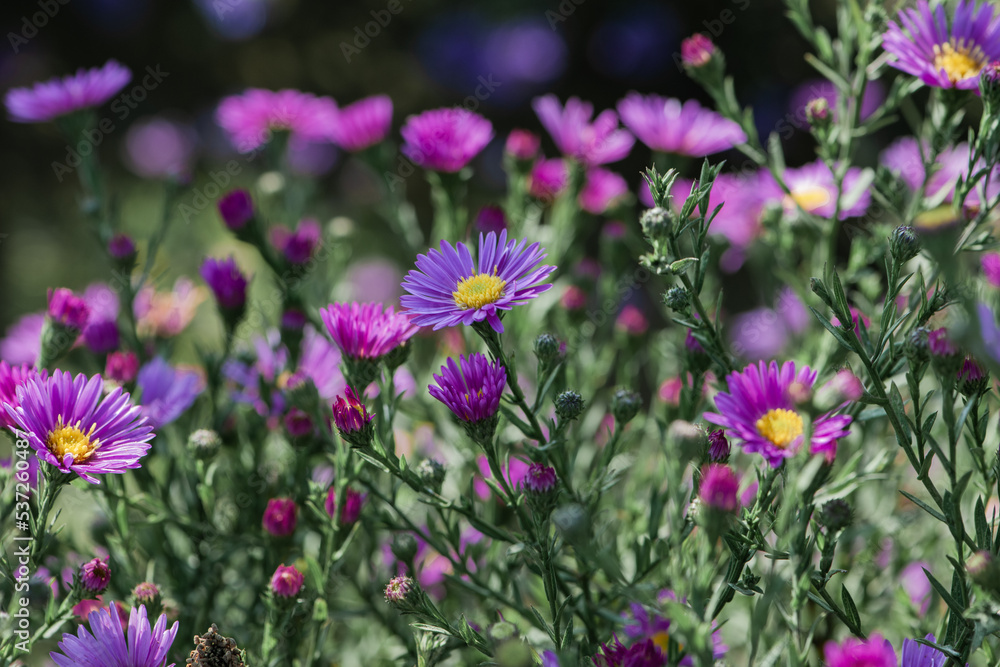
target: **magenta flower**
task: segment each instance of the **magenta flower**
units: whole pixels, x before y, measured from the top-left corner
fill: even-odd
[[[467,357],[461,355],[457,364],[454,359],[449,358],[446,365],[441,367],[440,374],[432,376],[437,384],[429,386],[429,394],[446,405],[460,421],[474,423],[490,419],[497,413],[507,377],[506,369],[497,361],[490,362],[484,354],[474,353]]]
[[[216,121],[228,135],[233,146],[241,153],[253,151],[269,141],[273,131],[287,131],[299,139],[318,142],[328,141],[337,113],[336,104],[328,97],[320,97],[294,90],[273,91],[261,89],[249,89],[241,95],[227,97],[220,103],[215,115]]]
[[[911,603],[922,618],[926,614],[931,602],[932,586],[924,569],[930,569],[930,564],[924,561],[915,561],[906,565],[899,573],[899,583],[909,598]]]
[[[507,242],[507,231],[502,231],[498,237],[494,233],[479,236],[478,269],[466,244],[459,242],[455,248],[442,239],[439,250],[431,249],[427,255],[418,255],[415,269],[408,272],[402,284],[408,294],[401,297],[401,303],[411,315],[411,322],[421,326],[433,326],[434,330],[449,326],[486,321],[498,334],[504,331],[500,318],[501,312],[533,299],[550,288],[552,284],[538,284],[554,270],[554,266],[538,266],[547,255],[537,243],[526,247],[527,240]]]
[[[579,195],[579,204],[582,209],[594,214],[599,215],[616,205],[629,194],[629,187],[624,178],[617,173],[597,167],[593,167],[587,171],[585,181]]]
[[[297,523],[297,507],[293,498],[273,498],[268,501],[262,521],[263,526],[268,533],[277,537],[285,537],[294,533]]]
[[[984,254],[981,258],[981,266],[983,274],[989,284],[995,287],[1000,287],[1000,253],[993,252]]]
[[[530,195],[544,202],[551,202],[567,187],[569,180],[569,173],[565,161],[561,159],[543,159],[537,161],[532,168],[528,178],[528,190]]]
[[[507,463],[500,463],[501,474],[511,488],[517,488],[525,483],[530,468],[529,464],[517,458],[511,457]],[[487,458],[484,454],[479,456],[477,458],[477,465],[480,475],[475,477],[473,481],[473,490],[481,500],[489,500],[493,492],[484,479],[494,477]]]
[[[824,656],[826,667],[897,667],[897,657],[890,643],[879,634],[874,632],[868,639],[863,641],[853,637],[847,638],[839,645],[831,641],[826,643],[824,647]]]
[[[101,559],[96,557],[81,566],[80,571],[80,579],[85,589],[89,592],[95,594],[101,593],[106,589],[110,582],[111,576],[111,571],[108,565],[108,558]]]
[[[349,304],[343,303],[333,303],[321,310],[320,314],[330,336],[344,354],[353,359],[365,359],[376,360],[408,341],[420,329],[407,314],[394,312],[393,306],[384,307],[377,303],[362,303],[353,302]]]
[[[832,172],[821,160],[800,167],[785,169],[784,180],[792,193],[786,195],[768,171],[764,173],[760,185],[762,194],[767,200],[783,205],[786,215],[794,216],[800,207],[808,213],[828,219],[834,215],[837,201],[837,189]],[[850,168],[845,176],[841,195],[839,216],[841,220],[862,215],[867,209],[871,200],[870,188],[864,188],[858,193],[856,187],[862,176],[862,170],[858,168]]]
[[[10,365],[5,361],[0,360],[0,427],[11,428],[15,423],[3,408],[4,405],[16,408],[20,406],[17,390],[31,378],[36,377],[46,378],[48,374],[46,369],[37,372],[31,364]]]
[[[527,130],[519,129],[514,129],[508,136],[505,146],[505,152],[518,160],[527,161],[534,159],[538,152],[540,147],[540,137],[534,133]]]
[[[634,137],[626,130],[619,129],[617,113],[606,109],[591,122],[594,106],[575,97],[568,99],[564,108],[553,94],[534,99],[532,105],[542,124],[549,133],[559,150],[565,155],[573,158],[588,167],[618,161],[627,156],[634,142]]]
[[[522,482],[523,487],[527,493],[538,495],[544,495],[552,492],[556,490],[558,481],[555,469],[549,466],[534,463],[529,466]]]
[[[132,594],[138,603],[143,604],[152,604],[160,594],[159,588],[153,582],[141,582],[134,587]]]
[[[926,173],[921,155],[921,148],[916,138],[912,137],[901,137],[892,142],[880,155],[880,163],[886,167],[890,172],[896,174],[911,191],[916,191],[924,182]],[[929,147],[924,146],[924,153],[928,151]],[[934,196],[933,192],[928,191],[927,195]]]
[[[308,262],[322,242],[322,232],[319,222],[314,219],[304,219],[299,222],[298,226],[294,232],[283,226],[279,225],[271,228],[269,233],[271,243],[285,258],[291,264],[300,265]]]
[[[726,461],[730,458],[731,449],[724,431],[719,429],[710,432],[708,436],[710,445],[709,450],[710,459],[714,462]]]
[[[104,66],[88,70],[80,69],[76,74],[35,84],[30,88],[17,88],[9,90],[4,98],[11,121],[28,123],[47,122],[76,111],[103,105],[122,89],[131,79],[131,71],[114,60],[109,60]]]
[[[749,453],[760,453],[772,467],[778,467],[784,459],[795,455],[803,442],[804,422],[791,397],[793,391],[811,391],[816,379],[816,372],[805,366],[797,371],[794,362],[786,362],[780,368],[774,360],[768,366],[762,361],[757,364],[746,367],[743,372],[733,372],[727,378],[728,392],[719,392],[714,399],[719,413],[706,412],[703,416],[707,421],[723,427],[743,441],[743,449]],[[823,454],[829,462],[835,457],[837,440],[849,434],[850,416],[828,413],[813,420],[810,453]]]
[[[139,460],[149,449],[148,441],[153,438],[153,429],[138,406],[132,405],[129,394],[117,387],[102,398],[103,380],[99,374],[89,378],[82,374],[73,377],[69,373],[57,370],[49,378],[31,377],[16,391],[20,406],[3,405],[15,426],[14,430],[18,437],[27,439],[39,458],[65,473],[73,472],[89,482],[97,484],[96,474],[122,474],[125,470],[139,467]]]
[[[507,220],[502,207],[495,205],[488,205],[481,208],[475,220],[475,226],[476,230],[482,233],[498,233],[507,229]]]
[[[48,289],[48,303],[47,314],[51,320],[71,329],[82,330],[86,325],[90,314],[90,310],[85,300],[75,294],[68,288]]]
[[[734,471],[729,466],[711,462],[702,469],[702,477],[698,492],[698,496],[703,505],[724,512],[736,512],[740,506],[738,498],[739,479]]]
[[[670,99],[655,95],[643,96],[634,92],[619,102],[617,108],[623,122],[636,137],[652,150],[695,157],[702,157],[725,150],[746,142],[747,137],[738,124],[708,109],[703,108],[696,100],[689,100],[683,103],[676,99]]]
[[[340,512],[339,517],[340,523],[344,525],[352,525],[358,520],[366,499],[366,494],[361,493],[348,486],[345,490],[344,505]],[[331,487],[328,492],[324,505],[327,513],[331,518],[337,515],[336,491],[335,487]]]
[[[166,664],[167,654],[177,634],[179,627],[177,621],[167,630],[167,618],[164,613],[157,620],[154,626],[150,627],[145,606],[132,607],[126,621],[122,619],[123,612],[119,604],[113,602],[110,607],[96,609],[87,616],[87,626],[81,625],[75,635],[65,633],[58,647],[61,653],[51,652],[49,657],[60,667],[162,667]]]
[[[107,249],[109,254],[113,259],[120,260],[125,260],[133,257],[136,251],[135,243],[128,235],[122,234],[115,234],[108,242]]]
[[[271,580],[271,589],[274,594],[280,597],[288,598],[297,596],[303,587],[304,581],[304,574],[297,569],[294,565],[288,566],[283,564],[278,566]]]
[[[250,193],[244,189],[236,189],[229,192],[217,201],[217,205],[220,215],[228,229],[235,231],[243,228],[254,217],[254,207]]]
[[[681,55],[683,64],[689,67],[701,67],[709,63],[716,53],[717,49],[711,39],[701,33],[696,33],[689,37],[683,40],[681,46]]]
[[[220,306],[225,309],[238,310],[245,305],[248,280],[239,269],[233,257],[225,259],[206,258],[203,263],[200,272],[203,278],[212,290]]]
[[[355,447],[363,447],[370,444],[373,434],[373,415],[368,412],[364,403],[357,395],[352,388],[348,386],[345,391],[346,397],[338,396],[332,407],[334,423],[342,437]]]
[[[417,165],[429,170],[443,172],[458,172],[483,150],[493,137],[492,124],[482,116],[461,108],[446,108],[426,111],[418,115],[409,117],[401,130],[404,141],[401,151]]]
[[[391,98],[386,95],[376,95],[359,100],[337,110],[335,120],[330,129],[330,137],[335,144],[350,152],[358,152],[383,141],[389,132],[392,120],[393,106]]]
[[[133,381],[136,377],[139,369],[139,360],[135,353],[131,351],[118,351],[108,354],[104,376],[108,379],[123,384]]]
[[[917,7],[899,11],[899,24],[892,20],[883,36],[883,49],[892,56],[889,61],[890,65],[919,79],[928,85],[941,88],[977,89],[981,70],[992,61],[1000,58],[1000,21],[996,20],[992,4],[987,2],[980,6],[968,0],[960,0],[952,18],[950,31],[944,5],[937,5],[932,13],[927,0],[920,0]]]

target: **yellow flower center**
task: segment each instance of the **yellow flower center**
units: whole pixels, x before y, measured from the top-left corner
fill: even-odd
[[[953,37],[949,43],[934,46],[935,57],[934,66],[937,71],[943,70],[953,84],[969,78],[978,76],[980,72],[989,62],[979,45],[966,44],[964,38],[956,42]]]
[[[90,440],[96,428],[96,424],[91,425],[89,431],[85,433],[80,427],[80,421],[75,425],[64,426],[60,417],[54,430],[49,433],[47,439],[47,444],[50,451],[61,464],[66,454],[72,455],[74,463],[85,462],[100,446],[99,439]]]
[[[651,638],[654,644],[660,648],[666,656],[667,653],[669,640],[669,635],[666,631],[654,633]]]
[[[495,275],[489,274],[476,274],[459,282],[453,295],[456,305],[462,309],[477,309],[499,300],[503,295],[506,282]]]
[[[792,191],[790,195],[785,197],[785,207],[793,210],[796,204],[804,210],[810,213],[829,203],[831,199],[831,194],[827,188],[816,185]]]
[[[778,448],[785,449],[803,434],[803,420],[796,412],[785,409],[771,409],[755,423],[760,434]]]

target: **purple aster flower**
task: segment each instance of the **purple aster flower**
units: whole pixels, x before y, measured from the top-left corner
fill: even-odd
[[[342,437],[355,447],[364,447],[370,444],[373,436],[373,415],[368,412],[365,404],[357,395],[351,387],[346,387],[345,396],[338,396],[332,407],[334,423]]]
[[[899,24],[892,20],[883,36],[883,49],[892,56],[888,64],[918,78],[927,85],[942,88],[978,89],[980,71],[992,61],[1000,58],[1000,21],[996,20],[991,3],[984,3],[980,6],[968,0],[960,0],[956,8],[949,29],[944,6],[939,4],[932,12],[926,0],[920,0],[916,9],[906,9],[899,12]]]
[[[689,67],[701,67],[708,64],[712,59],[716,53],[717,49],[711,39],[701,33],[696,33],[689,37],[683,40],[681,46],[681,55],[683,64]]]
[[[879,634],[874,632],[868,639],[863,641],[853,637],[847,638],[839,645],[831,641],[826,643],[824,647],[824,656],[826,667],[897,667],[897,657],[890,643]]]
[[[167,654],[180,627],[176,621],[168,630],[166,614],[161,615],[151,629],[145,606],[133,607],[129,612],[127,628],[123,622],[121,608],[114,602],[110,607],[93,610],[87,617],[89,628],[81,625],[76,635],[64,634],[59,646],[61,653],[51,652],[50,657],[60,667],[163,667],[166,663]]]
[[[447,108],[426,111],[418,115],[409,117],[401,130],[404,141],[401,151],[416,164],[426,169],[442,172],[458,172],[486,147],[493,137],[493,125],[482,116],[461,108]]]
[[[254,206],[250,193],[244,189],[237,189],[231,191],[218,200],[217,205],[220,215],[228,229],[235,231],[243,228],[254,217]]]
[[[314,253],[321,243],[322,232],[319,222],[314,219],[302,219],[294,232],[283,226],[273,226],[269,232],[271,244],[282,253],[286,260],[292,264],[304,264],[309,261]]]
[[[35,363],[41,350],[41,335],[46,316],[42,313],[32,313],[22,317],[7,330],[7,334],[0,342],[0,357],[11,364],[26,365],[31,365]]]
[[[200,272],[203,278],[212,290],[220,306],[225,309],[234,310],[240,309],[245,305],[248,280],[241,272],[233,257],[225,259],[206,258],[203,263]]]
[[[780,368],[774,360],[768,366],[763,361],[746,367],[743,372],[733,372],[727,377],[728,391],[717,394],[715,400],[719,413],[706,412],[703,416],[708,421],[723,427],[743,441],[743,449],[749,453],[760,453],[772,467],[778,467],[784,459],[796,454],[803,441],[804,421],[791,398],[792,391],[811,391],[817,374],[806,365],[797,371],[794,362],[785,362]],[[837,440],[849,434],[848,427],[852,420],[851,416],[828,413],[813,420],[810,453],[823,454],[829,462],[835,457]]]
[[[635,138],[627,131],[619,128],[617,114],[611,110],[602,111],[591,123],[594,106],[575,97],[568,99],[564,108],[553,94],[534,99],[532,105],[542,124],[549,133],[559,150],[565,155],[573,158],[586,166],[592,166],[619,161],[629,154]]]
[[[143,413],[153,427],[157,429],[175,420],[192,405],[203,389],[203,384],[200,376],[196,371],[176,369],[160,357],[156,357],[139,370],[136,380],[136,385],[141,392],[139,399]]]
[[[342,525],[351,525],[358,520],[366,499],[366,494],[361,493],[347,486],[345,490],[344,505],[339,514],[339,520]],[[336,489],[332,486],[328,492],[324,505],[327,513],[331,518],[337,515]]]
[[[507,376],[506,370],[498,361],[490,362],[484,354],[474,353],[467,357],[461,355],[457,364],[451,357],[447,361],[447,365],[440,368],[440,375],[433,376],[437,385],[429,385],[429,393],[448,407],[457,418],[465,422],[474,423],[490,419],[497,413]]]
[[[537,243],[526,247],[527,240],[507,242],[507,231],[502,231],[498,238],[496,234],[480,235],[477,268],[466,245],[460,242],[454,247],[442,239],[439,250],[431,249],[427,255],[418,255],[415,269],[408,273],[401,286],[409,293],[401,297],[401,303],[411,315],[411,322],[421,326],[433,326],[434,330],[449,326],[487,321],[495,332],[503,333],[504,329],[500,319],[501,312],[528,301],[550,288],[552,284],[538,284],[554,270],[554,266],[538,266],[547,255]]]
[[[268,501],[262,521],[263,526],[269,534],[279,537],[285,537],[293,534],[297,524],[297,507],[293,498],[273,498]]]
[[[274,594],[280,597],[290,598],[298,595],[303,586],[304,580],[304,574],[297,569],[294,565],[288,566],[283,564],[278,566],[271,580],[271,589]]]
[[[924,561],[915,561],[905,566],[899,573],[899,583],[908,596],[913,607],[918,610],[920,617],[924,616],[929,608],[931,601],[932,586],[924,570],[931,568],[930,564]]]
[[[837,200],[837,190],[832,172],[821,160],[800,167],[785,169],[784,180],[791,192],[790,196],[785,193],[769,173],[765,171],[760,183],[761,193],[767,200],[783,205],[786,215],[795,215],[800,207],[807,212],[816,216],[829,218],[834,214]],[[839,216],[841,220],[862,215],[867,209],[871,200],[870,190],[866,187],[858,193],[856,187],[862,176],[862,170],[858,168],[850,168],[844,178]]]
[[[542,654],[542,667],[561,667],[560,662],[557,655],[551,651],[546,650]]]
[[[668,663],[666,655],[652,639],[646,639],[638,642],[627,648],[615,637],[613,643],[602,645],[600,653],[594,657],[595,664],[599,667],[666,667]]]
[[[130,126],[125,137],[124,161],[127,166],[140,177],[152,179],[175,179],[186,180],[190,177],[191,169],[198,146],[197,133],[192,126],[161,116],[154,116],[137,121]]]
[[[359,100],[337,110],[335,120],[330,129],[330,137],[335,144],[350,152],[358,152],[383,141],[389,132],[392,120],[393,106],[391,98],[386,95],[376,95]]]
[[[273,91],[261,89],[250,89],[241,95],[228,97],[222,100],[216,112],[216,121],[226,132],[235,148],[242,153],[253,151],[269,141],[273,131],[288,131],[298,138],[313,141],[328,141],[337,113],[336,103],[328,97],[320,97],[294,90]]]
[[[580,192],[578,201],[581,208],[596,215],[600,215],[620,202],[623,198],[629,194],[629,188],[625,179],[617,173],[597,167],[592,167],[587,171],[584,184]]]
[[[551,202],[568,186],[569,174],[565,161],[561,159],[543,159],[536,162],[528,176],[528,190],[530,195],[544,202]]]
[[[743,358],[755,361],[776,356],[783,350],[788,341],[788,331],[780,315],[772,308],[762,307],[738,314],[732,319],[729,335],[734,353]]]
[[[153,427],[141,413],[141,408],[131,404],[129,394],[116,387],[102,398],[103,379],[98,374],[89,379],[83,374],[73,377],[69,373],[58,370],[49,378],[34,377],[27,380],[18,390],[19,407],[3,406],[16,426],[14,430],[18,437],[27,439],[39,458],[65,473],[73,472],[91,483],[99,483],[94,474],[123,473],[128,469],[140,467],[139,459],[149,450],[148,441],[153,438]]]
[[[90,311],[85,299],[76,295],[68,288],[48,289],[48,303],[47,314],[52,321],[74,330],[82,330],[86,325],[89,317]]]
[[[330,336],[345,355],[351,358],[376,360],[408,341],[419,328],[406,313],[396,313],[393,306],[384,307],[380,303],[333,303],[321,310],[320,314]]]
[[[918,642],[909,638],[904,638],[902,645],[901,667],[944,667],[947,663],[948,659],[947,655],[935,648]],[[933,642],[937,641],[933,634],[927,634],[923,639]]]
[[[540,137],[536,134],[530,131],[522,129],[514,129],[508,136],[505,146],[505,153],[520,161],[529,161],[534,159],[538,152],[540,147]]]
[[[652,150],[695,157],[702,157],[725,150],[746,142],[747,137],[738,124],[702,106],[695,100],[688,100],[682,104],[679,100],[655,95],[645,96],[632,92],[618,103],[617,107],[623,123],[641,141]]]
[[[739,479],[734,471],[726,465],[715,463],[710,463],[702,469],[702,477],[699,488],[698,496],[703,505],[724,512],[736,512],[740,506],[738,498]]]
[[[6,92],[5,103],[11,120],[24,123],[46,122],[73,112],[103,105],[123,88],[131,79],[131,71],[116,61],[110,59],[104,66],[88,70],[80,69],[77,74],[34,84],[32,88],[16,88]]]
[[[340,352],[329,340],[310,325],[305,327],[302,343],[298,369],[288,381],[288,387],[294,386],[293,380],[299,377],[307,377],[311,379],[317,390],[318,395],[325,401],[331,401],[347,387],[346,383],[339,366],[341,359]]]
[[[17,389],[26,383],[30,378],[36,377],[47,378],[47,370],[37,371],[31,364],[9,364],[5,361],[0,360],[0,427],[12,427],[15,423],[1,406],[6,405],[15,408],[20,406]]]
[[[902,137],[897,139],[880,154],[880,163],[886,167],[890,172],[896,174],[910,190],[915,191],[924,183],[926,172],[921,154],[920,145],[915,137]],[[926,145],[923,151],[927,151]]]
[[[111,571],[108,565],[108,556],[102,559],[96,557],[81,566],[79,573],[81,582],[86,590],[91,593],[95,594],[103,592],[110,583],[111,575]]]

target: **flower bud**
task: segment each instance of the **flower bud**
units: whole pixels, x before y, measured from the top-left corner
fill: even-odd
[[[111,577],[111,572],[108,562],[108,558],[100,559],[96,557],[81,566],[79,574],[82,585],[89,593],[96,594],[102,593],[109,585]]]
[[[411,602],[418,589],[413,579],[407,576],[396,576],[391,579],[386,586],[384,594],[386,602],[398,608],[404,607],[407,602]]]
[[[262,520],[263,526],[267,532],[276,537],[286,537],[294,533],[297,522],[297,508],[295,502],[292,498],[274,498],[269,500]]]
[[[958,371],[956,385],[960,393],[969,398],[980,395],[988,389],[989,385],[989,376],[987,371],[976,360],[968,356],[963,361],[961,367]]]
[[[644,234],[651,239],[657,239],[670,233],[673,227],[672,217],[669,211],[660,207],[654,207],[645,211],[641,216],[640,220]]]
[[[690,297],[686,289],[678,285],[667,290],[664,295],[664,303],[672,310],[683,313],[687,311],[690,307]]]
[[[348,387],[345,393],[347,398],[338,396],[332,407],[334,418],[334,422],[342,438],[353,448],[366,448],[371,445],[374,435],[373,415],[369,414],[365,405],[358,397],[352,388]]]
[[[136,605],[146,605],[148,610],[159,598],[160,592],[157,586],[151,582],[142,582],[135,587],[132,592]]]
[[[557,395],[554,402],[557,416],[562,421],[570,421],[579,417],[582,413],[585,406],[584,401],[579,393],[571,390],[566,390]]]
[[[208,460],[215,456],[222,444],[220,436],[216,431],[209,429],[200,429],[190,433],[187,444],[188,449],[196,459],[203,460]]]
[[[519,129],[514,129],[509,133],[505,146],[505,152],[517,160],[524,161],[529,161],[534,159],[539,151],[541,140],[539,136],[527,130]]]
[[[834,499],[824,504],[818,513],[816,518],[818,523],[832,533],[836,533],[846,528],[852,524],[853,520],[853,511],[849,503],[842,499]]]
[[[475,223],[476,230],[484,234],[488,234],[492,232],[497,234],[507,229],[508,223],[503,210],[500,206],[494,205],[488,205],[481,208],[476,218]]]
[[[433,459],[423,459],[417,466],[415,472],[425,486],[435,493],[439,494],[446,477],[446,469],[444,465]]]
[[[929,331],[922,327],[916,327],[908,337],[904,345],[904,353],[911,362],[918,363],[926,361],[929,356]]]
[[[303,586],[304,580],[304,574],[297,569],[294,565],[290,566],[286,566],[283,564],[278,566],[271,580],[271,591],[277,596],[285,598],[289,598],[297,596],[300,592]]]
[[[131,351],[116,351],[109,354],[106,361],[104,378],[121,384],[131,383],[136,377],[139,369],[139,361],[137,355]]]
[[[698,492],[698,496],[703,508],[723,513],[735,513],[740,507],[738,496],[739,479],[734,471],[725,464],[712,463],[702,468],[702,476]]]
[[[687,67],[695,68],[699,68],[709,64],[717,53],[717,49],[711,39],[700,33],[695,34],[683,40],[681,46],[681,56],[683,64]]]
[[[908,226],[901,226],[894,229],[889,239],[889,248],[893,258],[900,264],[904,263],[915,257],[920,251],[920,243],[916,233],[912,227]]]
[[[407,564],[412,562],[416,555],[419,547],[418,542],[412,534],[406,532],[397,534],[394,538],[391,546],[391,550],[394,556],[400,561]]]
[[[993,60],[980,71],[979,87],[984,106],[984,113],[987,117],[994,116],[1000,111],[1000,61]]]
[[[535,339],[534,346],[534,351],[536,356],[540,362],[547,363],[553,361],[559,357],[560,351],[560,342],[556,337],[548,333],[542,333]]]
[[[254,213],[253,202],[249,193],[243,189],[237,189],[228,193],[219,200],[217,204],[219,212],[225,224],[230,230],[235,231],[242,229],[253,217]]]
[[[124,272],[129,272],[133,269],[137,255],[136,247],[134,242],[128,235],[122,234],[116,234],[108,241],[107,250],[109,255],[118,269]]]
[[[814,128],[824,128],[829,125],[831,114],[828,99],[821,97],[817,97],[808,101],[805,107],[806,119]]]
[[[709,441],[709,457],[712,462],[723,463],[728,462],[731,452],[731,448],[723,430],[719,429],[710,432],[708,437]]]
[[[640,396],[635,392],[626,388],[619,388],[613,393],[611,401],[611,411],[618,425],[623,426],[633,419],[639,412],[642,406],[642,402]]]

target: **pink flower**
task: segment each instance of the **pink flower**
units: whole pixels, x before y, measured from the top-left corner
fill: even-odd
[[[530,131],[521,129],[514,129],[508,136],[505,146],[505,152],[518,160],[525,161],[532,160],[537,154],[540,147],[540,137]]]
[[[986,253],[981,258],[981,264],[983,275],[992,286],[996,287],[1000,287],[1000,253]]]
[[[569,176],[567,166],[562,159],[543,159],[535,163],[528,177],[528,190],[530,195],[544,202],[552,202],[568,185]]]
[[[72,290],[66,288],[48,289],[48,308],[47,313],[51,320],[72,329],[81,330],[86,326],[90,311],[84,299],[75,295]]]
[[[222,100],[216,112],[216,121],[225,130],[236,149],[242,153],[253,151],[269,141],[273,131],[288,131],[300,139],[315,141],[328,141],[338,111],[334,101],[327,97],[320,97],[294,90],[273,91],[261,89],[249,89],[241,95],[228,97]]]
[[[262,520],[263,526],[268,533],[277,537],[285,537],[290,535],[294,532],[297,522],[297,508],[293,498],[274,498],[269,500]]]
[[[507,465],[501,465],[501,471],[511,488],[515,488],[524,481],[529,469],[529,464],[512,457]],[[483,478],[492,477],[492,473],[485,455],[478,455],[477,464],[482,477],[476,477],[473,484],[476,495],[482,500],[488,500],[493,492]]]
[[[725,512],[735,512],[740,506],[737,496],[739,488],[739,479],[734,471],[729,466],[716,463],[712,463],[705,466],[702,470],[702,477],[699,488],[698,496],[704,506]]]
[[[338,110],[335,120],[330,129],[330,138],[343,149],[352,152],[358,152],[383,141],[389,132],[392,120],[393,106],[391,98],[386,95],[376,95],[359,100]]]
[[[340,510],[339,520],[341,524],[350,526],[357,521],[359,517],[367,495],[348,487],[345,490],[345,496],[344,507]],[[327,513],[331,518],[336,516],[336,491],[335,487],[330,487],[325,502],[325,508]]]
[[[683,64],[690,67],[700,67],[708,64],[716,53],[717,49],[710,38],[700,33],[696,33],[690,37],[683,40],[681,46],[681,55]]]
[[[275,595],[288,598],[298,595],[302,588],[304,581],[304,574],[297,569],[294,565],[288,566],[283,564],[278,566],[271,580],[271,589]]]
[[[643,334],[648,330],[649,324],[647,319],[640,309],[633,305],[628,304],[621,311],[615,321],[615,328],[635,337]]]
[[[824,646],[824,657],[827,667],[897,667],[897,657],[891,644],[879,634],[875,633],[870,636],[868,640],[862,641],[852,637],[846,639],[839,645],[831,641]]]
[[[619,128],[617,113],[611,110],[602,111],[591,123],[594,106],[575,97],[568,99],[564,108],[553,94],[534,99],[533,109],[561,152],[587,166],[592,166],[619,161],[629,154],[635,139],[628,131]]]
[[[131,70],[110,59],[104,66],[87,70],[81,69],[74,75],[38,83],[30,88],[17,88],[9,90],[4,98],[11,121],[26,123],[46,122],[76,111],[103,105],[122,89],[132,78]]]
[[[447,108],[427,111],[415,116],[410,116],[401,130],[404,141],[402,152],[416,164],[426,169],[443,172],[458,172],[483,150],[493,137],[492,124],[481,116],[461,108]]]
[[[926,614],[931,602],[932,585],[923,569],[930,569],[929,563],[922,561],[916,561],[907,565],[900,571],[899,578],[900,584],[921,617]]]
[[[614,206],[624,197],[629,194],[628,184],[623,177],[616,173],[595,167],[588,170],[584,184],[579,196],[579,203],[582,209],[597,215],[601,214]]]
[[[270,231],[270,240],[272,245],[283,254],[286,260],[292,264],[304,264],[309,261],[314,253],[321,243],[322,232],[319,222],[314,219],[303,219],[294,232],[283,226],[272,227]]]

